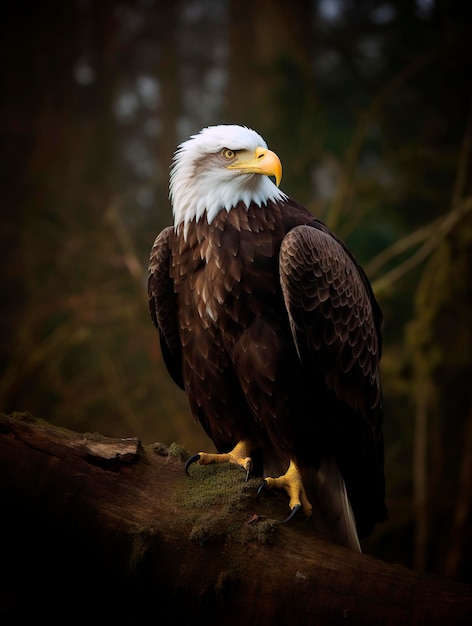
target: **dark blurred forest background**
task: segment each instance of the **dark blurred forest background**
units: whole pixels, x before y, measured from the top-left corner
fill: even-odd
[[[118,437],[139,436],[144,443],[177,441],[192,452],[210,446],[200,427],[191,421],[185,398],[167,375],[147,307],[147,261],[155,235],[171,221],[168,187],[169,164],[177,144],[206,125],[237,122],[255,128],[280,156],[285,170],[281,187],[343,236],[366,269],[385,314],[383,372],[385,419],[387,495],[390,518],[366,545],[366,550],[381,558],[471,582],[472,578],[472,3],[459,0],[319,0],[242,2],[235,0],[55,0],[17,1],[1,8],[1,126],[0,161],[3,197],[0,216],[1,274],[0,411],[29,411],[60,426]]]

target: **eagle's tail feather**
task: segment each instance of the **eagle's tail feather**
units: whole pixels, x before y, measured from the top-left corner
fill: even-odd
[[[357,551],[362,552],[358,537],[355,520],[343,477],[336,462],[333,458],[325,458],[321,461],[319,469],[314,478],[314,487],[317,503],[312,502],[314,521],[316,525],[317,510],[319,510],[325,521],[325,528],[336,542],[351,548]]]

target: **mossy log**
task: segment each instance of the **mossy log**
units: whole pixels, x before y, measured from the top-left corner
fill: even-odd
[[[303,516],[287,525],[276,524],[286,513],[286,503],[271,493],[256,502],[256,478],[245,483],[242,469],[229,466],[192,466],[190,479],[183,470],[184,451],[177,446],[142,446],[138,439],[113,439],[65,430],[23,414],[0,415],[1,577],[0,582],[0,623],[9,624],[32,618],[49,623],[164,624],[284,625],[304,624],[440,625],[472,624],[472,593],[469,587],[376,560],[335,545],[316,535]]]

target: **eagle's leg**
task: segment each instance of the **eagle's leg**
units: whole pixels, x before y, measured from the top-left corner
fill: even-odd
[[[247,481],[252,467],[252,461],[250,455],[252,448],[251,443],[247,440],[241,440],[229,453],[209,453],[201,452],[194,455],[188,459],[185,466],[185,470],[188,476],[188,469],[190,465],[196,462],[202,465],[214,463],[223,463],[228,462],[239,465],[246,471],[246,479]]]
[[[291,512],[289,516],[283,523],[289,521],[297,511],[301,508],[307,516],[311,516],[312,512],[312,506],[307,497],[300,472],[295,462],[291,459],[287,472],[278,478],[266,477],[260,486],[258,491],[258,495],[265,488],[271,489],[276,488],[285,490],[290,498],[289,505]]]

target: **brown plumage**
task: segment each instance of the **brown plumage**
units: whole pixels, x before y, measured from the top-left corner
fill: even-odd
[[[377,521],[385,520],[383,461],[382,402],[379,368],[382,316],[364,272],[343,243],[330,230],[296,202],[285,196],[262,203],[238,201],[235,205],[208,218],[208,212],[189,217],[162,231],[155,241],[151,255],[149,279],[150,312],[159,332],[163,358],[174,381],[186,391],[193,416],[199,420],[219,452],[229,452],[241,442],[250,442],[245,453],[252,457],[252,471],[266,476],[283,475],[292,461],[300,473],[309,503],[301,493],[300,500],[307,513],[314,505],[314,519],[339,542],[358,549],[357,536],[368,536]],[[344,518],[340,529],[338,517]]]

